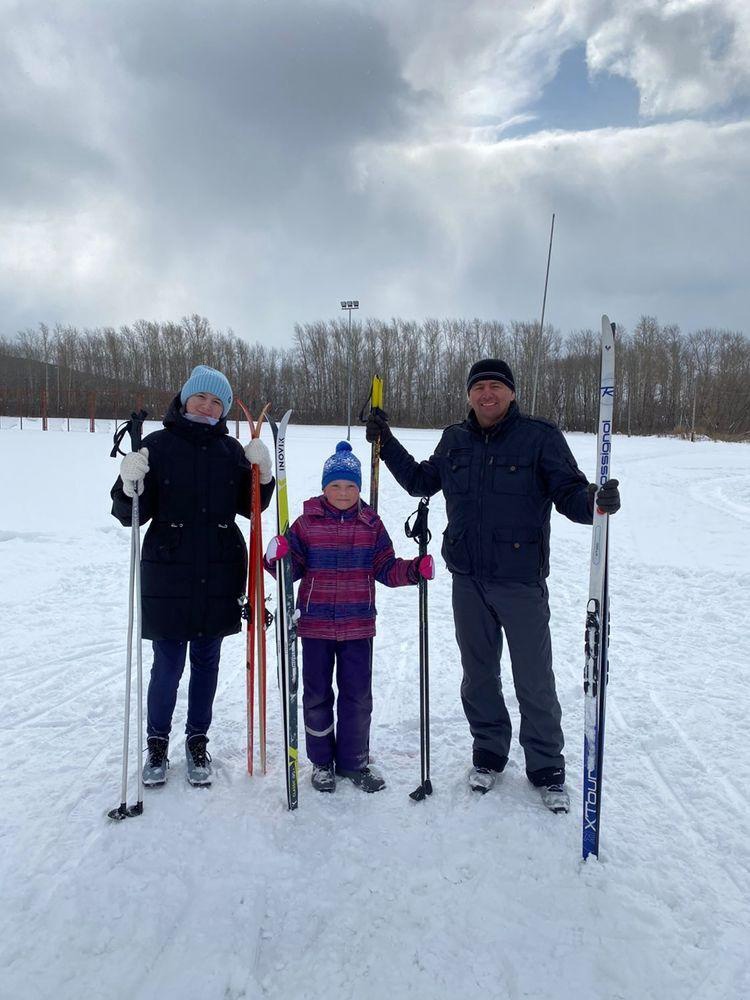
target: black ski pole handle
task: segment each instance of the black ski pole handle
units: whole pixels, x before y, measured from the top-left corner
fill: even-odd
[[[429,501],[429,497],[423,497],[419,503],[418,509],[407,518],[404,528],[406,537],[414,539],[418,543],[420,555],[426,554],[427,546],[431,539],[431,532],[428,527]]]
[[[131,451],[138,451],[141,446],[143,424],[148,414],[145,409],[141,409],[138,413],[132,412],[129,420],[121,425],[116,431],[113,438],[114,446],[109,456],[115,458],[119,455],[125,454],[120,447],[125,435],[129,433],[131,441]]]
[[[130,422],[129,420],[130,428],[131,445],[132,451],[136,451],[140,450],[142,439],[142,433],[143,425],[148,414],[145,409],[141,409],[138,413],[132,412]]]

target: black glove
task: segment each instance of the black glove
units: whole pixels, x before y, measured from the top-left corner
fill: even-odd
[[[603,484],[596,494],[595,499],[595,507],[602,512],[610,515],[615,513],[621,508],[621,502],[619,490],[619,480],[613,478]]]
[[[366,438],[368,442],[373,443],[379,439],[382,446],[392,435],[388,422],[388,414],[379,407],[373,407],[370,411],[366,425]]]

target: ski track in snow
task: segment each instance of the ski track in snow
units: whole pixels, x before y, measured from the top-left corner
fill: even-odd
[[[116,472],[107,435],[2,431],[0,447],[16,472],[19,488],[4,494],[0,522],[0,600],[4,704],[3,757],[13,778],[4,784],[0,863],[0,997],[62,1000],[307,998],[511,998],[625,1000],[738,1000],[750,994],[746,938],[750,917],[747,684],[749,659],[746,633],[750,523],[750,449],[745,446],[615,436],[612,455],[625,506],[612,522],[611,645],[600,861],[580,862],[583,638],[590,530],[553,515],[550,592],[557,685],[563,708],[573,812],[563,818],[546,812],[525,777],[522,753],[514,740],[508,767],[491,794],[478,798],[465,786],[471,746],[459,699],[461,675],[451,616],[450,579],[437,554],[446,514],[441,496],[432,499],[430,520],[439,575],[429,588],[433,797],[417,805],[407,798],[420,779],[417,589],[379,589],[371,750],[389,783],[385,792],[367,797],[344,780],[332,797],[313,793],[303,759],[298,812],[286,812],[272,629],[269,633],[268,775],[246,774],[244,635],[225,640],[210,744],[216,772],[211,789],[190,789],[185,780],[183,737],[187,677],[177,700],[168,785],[146,793],[144,815],[115,825],[105,817],[119,799],[129,534],[109,517],[108,491]],[[289,428],[290,509],[318,491],[321,465],[340,437],[334,428]],[[403,521],[416,507],[382,468],[380,509],[399,555],[412,556],[417,547],[403,536]],[[427,458],[439,434],[407,429],[399,436],[418,458]],[[583,469],[591,471],[594,436],[573,434],[568,438]],[[517,733],[518,713],[505,652],[504,687]],[[358,427],[353,442],[367,481],[368,450]],[[142,648],[146,683],[151,659],[148,643]],[[264,514],[265,536],[273,531],[273,511]]]

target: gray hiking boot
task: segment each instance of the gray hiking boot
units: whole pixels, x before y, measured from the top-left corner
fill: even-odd
[[[483,794],[492,789],[500,772],[491,769],[486,767],[474,765],[468,772],[468,781],[470,790]]]
[[[325,765],[313,765],[311,781],[313,787],[320,792],[326,792],[331,793],[335,791],[336,782],[333,763]]]
[[[145,787],[155,787],[165,784],[167,777],[167,770],[169,766],[169,760],[167,754],[169,739],[158,737],[148,737],[147,744],[147,757],[143,768],[142,779]]]
[[[212,772],[211,765],[211,756],[207,749],[208,737],[204,734],[196,734],[189,737],[186,741],[187,781],[194,786],[210,786]]]
[[[338,776],[349,778],[353,783],[357,787],[368,793],[373,793],[382,790],[386,784],[384,778],[380,775],[368,765],[359,770],[347,770],[336,767],[335,772]]]
[[[568,793],[565,787],[565,769],[561,767],[548,767],[532,771],[527,770],[527,776],[533,785],[539,789],[543,803],[547,808],[556,813],[568,813],[570,805],[570,801]]]
[[[564,784],[551,784],[549,785],[540,787],[541,798],[546,807],[555,813],[568,813],[570,806],[570,798]]]

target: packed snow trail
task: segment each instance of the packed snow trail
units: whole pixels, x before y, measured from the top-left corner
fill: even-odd
[[[432,551],[439,571],[430,586],[431,773],[435,794],[420,804],[407,797],[419,780],[418,589],[378,590],[372,750],[389,783],[385,792],[367,797],[344,780],[332,796],[313,792],[307,760],[301,765],[299,810],[286,809],[273,641],[269,642],[269,774],[248,778],[245,765],[244,635],[225,640],[210,743],[216,774],[211,789],[189,788],[184,777],[185,677],[177,704],[167,787],[146,792],[144,814],[117,824],[105,820],[119,793],[129,535],[109,515],[108,491],[116,474],[108,435],[8,430],[4,420],[0,451],[13,473],[3,495],[0,519],[4,787],[0,852],[0,998],[42,1000],[305,998],[504,998],[628,1000],[738,1000],[750,995],[745,936],[750,920],[750,848],[747,603],[750,530],[750,447],[617,436],[615,446],[624,507],[612,521],[610,680],[600,862],[580,859],[583,638],[590,530],[553,514],[551,597],[553,642],[573,808],[567,817],[549,814],[528,782],[515,736],[509,766],[491,794],[477,797],[465,787],[471,744],[459,697],[460,669],[451,616],[450,581],[438,553],[446,512],[440,495],[431,502]],[[340,429],[291,426],[288,435],[290,514],[319,489],[322,462],[341,436]],[[380,512],[400,556],[417,554],[402,525],[416,505],[381,467]],[[417,458],[428,457],[439,436],[436,431],[396,431]],[[580,465],[591,476],[595,448],[593,435],[568,436]],[[358,428],[352,442],[365,467],[368,448]],[[264,516],[266,538],[273,533],[273,503]],[[518,706],[505,683],[516,732]]]

